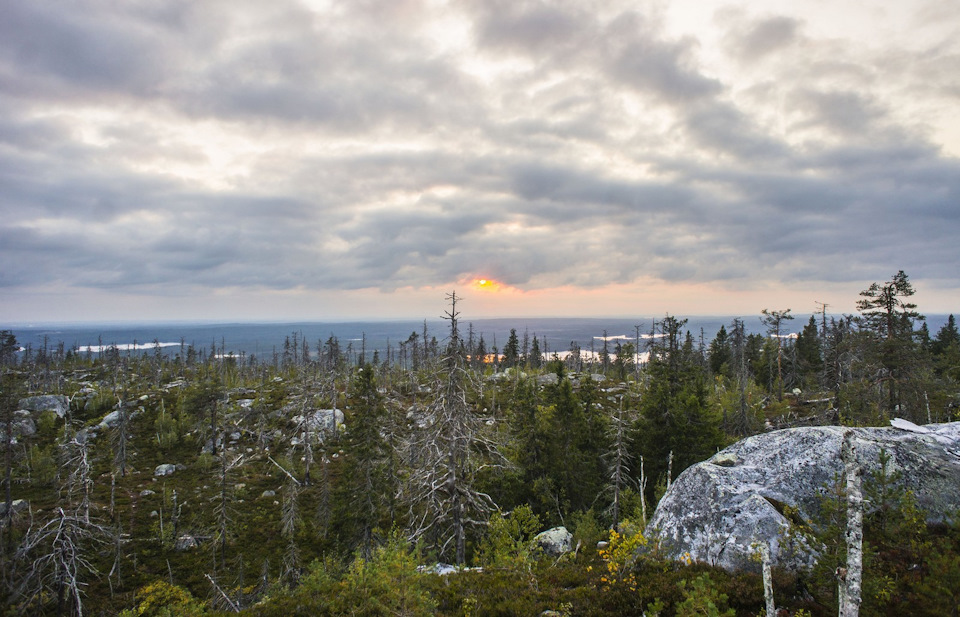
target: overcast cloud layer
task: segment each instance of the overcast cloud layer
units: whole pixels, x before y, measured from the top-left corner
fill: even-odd
[[[828,285],[887,279],[900,269],[946,294],[960,297],[960,7],[956,0],[905,2],[885,10],[818,0],[761,3],[472,0],[358,0],[331,2],[238,0],[149,2],[0,0],[0,296],[8,316],[27,319],[33,290],[77,296],[105,293],[186,297],[229,289],[333,293],[370,287],[385,291],[448,286],[482,275],[522,290],[596,288],[653,279],[686,284],[713,282],[730,288]]]

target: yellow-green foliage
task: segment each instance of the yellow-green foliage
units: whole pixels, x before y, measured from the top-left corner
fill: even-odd
[[[52,485],[57,473],[57,466],[55,458],[52,452],[52,447],[41,448],[39,445],[33,445],[29,450],[28,463],[32,480],[39,485],[44,486]]]
[[[136,594],[137,600],[137,607],[120,612],[119,617],[199,617],[204,614],[203,606],[186,590],[178,586],[172,585],[162,580],[158,580],[141,588]]]
[[[486,568],[499,568],[511,570],[529,570],[537,549],[532,539],[540,527],[540,520],[532,511],[529,505],[522,505],[505,517],[500,513],[494,513],[489,522],[487,532],[480,546],[478,557],[479,563]]]
[[[599,555],[603,560],[606,571],[600,578],[601,584],[605,587],[616,585],[625,585],[632,591],[636,591],[637,582],[635,568],[639,555],[639,550],[648,543],[642,534],[641,527],[629,520],[624,520],[620,526],[622,531],[610,530],[608,546],[598,551]]]
[[[368,561],[357,555],[344,573],[330,560],[314,562],[293,595],[298,607],[309,607],[310,614],[369,616],[407,615],[411,617],[434,614],[435,603],[423,585],[423,579],[426,575],[418,573],[416,561],[405,539],[398,533],[392,533],[385,545],[378,547]]]

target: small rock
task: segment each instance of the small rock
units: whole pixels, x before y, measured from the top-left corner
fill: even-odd
[[[14,516],[29,509],[29,502],[23,499],[19,499],[11,501],[11,511]],[[0,517],[5,517],[7,513],[6,501],[2,501],[0,504]]]
[[[155,491],[148,489],[142,490],[139,494],[140,497],[145,497],[153,495],[157,494],[156,493]]]
[[[261,494],[261,498],[270,498],[275,496],[276,495],[275,491],[271,490],[266,490]]]
[[[740,463],[740,459],[734,453],[725,451],[713,456],[708,462],[715,465],[723,467],[734,467]]]
[[[178,551],[182,551],[196,548],[199,544],[198,540],[194,536],[185,534],[178,537],[173,548]]]
[[[432,566],[428,566],[422,565],[417,567],[417,571],[423,573],[436,574],[442,576],[458,572],[455,566],[449,564],[437,563]]]

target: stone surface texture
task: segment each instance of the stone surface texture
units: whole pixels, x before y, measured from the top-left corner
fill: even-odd
[[[768,544],[773,563],[789,568],[805,568],[816,562],[816,546],[809,546],[795,531],[797,522],[818,521],[823,496],[843,477],[843,464],[840,457],[841,444],[845,431],[854,431],[865,480],[879,471],[881,450],[890,456],[886,469],[899,477],[899,486],[912,492],[930,522],[942,521],[960,508],[960,422],[919,426],[897,419],[890,428],[809,427],[781,430],[749,437],[723,450],[709,460],[689,467],[677,478],[661,500],[647,528],[647,536],[655,539],[671,558],[686,557],[732,570],[759,568],[753,557],[759,541]]]
[[[545,554],[555,557],[572,550],[572,542],[573,536],[565,527],[561,526],[546,530],[535,536],[534,541],[541,547]]]

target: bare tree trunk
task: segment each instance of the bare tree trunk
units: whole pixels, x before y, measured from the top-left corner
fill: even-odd
[[[640,470],[639,491],[641,502],[641,510],[644,529],[646,528],[647,521],[646,502],[645,491],[647,480],[645,476],[643,456],[639,457]]]
[[[765,544],[761,544],[762,573],[766,611],[767,617],[775,617],[777,613],[773,593],[772,573],[769,547]]]
[[[669,453],[668,462],[668,466],[666,482],[666,489],[669,490],[671,486],[672,482],[672,477],[673,455],[672,449]]]
[[[845,466],[847,493],[847,529],[846,533],[847,553],[847,567],[845,573],[841,573],[839,594],[840,598],[839,617],[858,617],[861,602],[862,566],[863,516],[861,482],[862,470],[857,459],[854,431],[847,431],[844,436],[841,453]]]
[[[125,477],[126,473],[127,459],[128,424],[128,415],[120,396],[115,394],[117,398],[117,410],[118,414],[117,423],[113,437],[115,450],[114,463],[120,473],[121,477]]]
[[[604,455],[607,463],[610,480],[609,488],[612,489],[613,498],[610,510],[612,515],[612,528],[616,529],[620,521],[621,509],[621,494],[628,477],[627,470],[631,459],[628,448],[630,440],[627,430],[629,425],[627,413],[623,410],[623,397],[621,396],[619,402],[619,408],[617,414],[613,416],[609,434],[614,449]]]
[[[13,554],[12,503],[12,481],[13,451],[12,438],[13,416],[13,401],[3,401],[4,406],[5,424],[5,469],[4,478],[5,490],[4,499],[6,508],[4,517],[5,519],[6,536],[4,558],[9,559]]]

